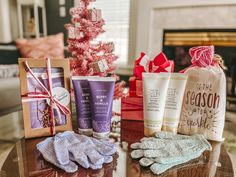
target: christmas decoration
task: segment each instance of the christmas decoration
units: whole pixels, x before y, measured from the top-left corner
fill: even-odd
[[[77,76],[90,76],[94,75],[103,76],[114,76],[119,80],[119,77],[114,75],[115,65],[112,63],[118,58],[113,52],[114,48],[114,44],[111,42],[97,42],[93,40],[100,34],[104,32],[103,26],[105,23],[104,19],[102,19],[102,13],[100,9],[93,8],[89,10],[88,5],[95,0],[80,0],[79,5],[70,9],[70,13],[72,17],[70,24],[66,24],[65,27],[68,32],[68,37],[67,41],[68,45],[68,49],[72,56],[73,57],[69,57],[71,65],[72,75]],[[122,95],[125,82],[121,81],[116,84],[114,97],[119,99]]]

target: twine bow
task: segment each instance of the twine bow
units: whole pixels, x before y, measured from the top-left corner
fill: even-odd
[[[64,114],[69,114],[71,113],[69,109],[65,106],[60,103],[54,96],[53,94],[52,83],[51,66],[50,59],[48,58],[46,58],[46,73],[48,80],[48,89],[43,85],[39,79],[38,79],[30,68],[27,61],[24,62],[24,65],[27,72],[28,73],[32,76],[39,85],[43,91],[44,92],[30,92],[22,96],[22,101],[24,102],[28,102],[37,100],[42,99],[49,99],[50,101],[50,105],[49,103],[50,109],[50,131],[51,135],[55,135],[55,125],[54,114],[53,109],[56,109],[59,119],[61,119],[61,112]]]

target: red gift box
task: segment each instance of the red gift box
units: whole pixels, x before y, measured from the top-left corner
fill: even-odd
[[[129,80],[129,95],[132,96],[136,96],[136,78],[134,77],[130,77]]]
[[[167,59],[167,58],[163,52],[159,53],[153,60],[149,59],[149,58],[146,54],[142,52],[139,58],[135,60],[134,75],[137,79],[142,80],[142,73],[145,72],[157,73],[164,72],[173,72],[174,70],[174,62]]]
[[[135,66],[133,71],[134,73],[134,77],[131,77],[130,83],[130,87],[133,86],[130,89],[130,96],[138,96],[142,97],[143,96],[142,89],[142,73],[145,72],[157,73],[164,72],[173,72],[174,70],[174,62],[170,60],[169,61],[163,52],[162,52],[157,55],[153,60],[149,59],[149,58],[146,54],[142,52],[139,58],[135,60]],[[135,80],[134,78],[135,76]],[[135,87],[135,91],[134,89]]]
[[[142,80],[136,80],[136,94],[137,96],[141,96],[142,98],[143,94],[143,91]]]
[[[143,121],[143,97],[136,97],[126,96],[121,99],[121,117],[122,119],[131,120],[138,120]]]

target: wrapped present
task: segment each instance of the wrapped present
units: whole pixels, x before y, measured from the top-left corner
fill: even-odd
[[[101,20],[102,18],[102,14],[101,9],[97,9],[93,8],[94,9],[89,9],[88,12],[87,18],[93,22],[97,22]]]
[[[128,95],[128,96],[121,98],[121,117],[122,119],[131,120],[138,120],[143,121],[143,97],[133,97]]]
[[[106,52],[109,53],[114,52],[114,47],[115,49],[114,44],[113,42],[109,42],[104,45],[106,47],[104,47]]]
[[[155,58],[151,60],[146,54],[142,52],[140,56],[135,62],[135,66],[133,72],[134,77],[136,78],[136,82],[131,84],[135,85],[136,91],[136,95],[138,96],[142,96],[142,73],[145,72],[159,73],[162,72],[173,72],[174,70],[174,62],[170,60],[169,61],[163,52],[162,52],[158,54]]]
[[[142,80],[137,80],[135,81],[136,83],[136,94],[137,96],[141,96],[142,98],[143,94],[143,89]]]
[[[104,72],[109,69],[109,67],[107,61],[105,59],[101,59],[103,60],[100,60],[93,62],[89,64],[89,67],[92,68],[94,73],[100,73]]]
[[[20,83],[21,89],[24,124],[25,136],[26,138],[37,137],[52,135],[59,131],[71,130],[72,128],[70,113],[70,105],[69,82],[70,71],[69,66],[69,60],[59,59],[24,59],[19,59]]]
[[[81,27],[81,24],[79,22],[75,22],[74,26],[75,24],[75,28],[76,26],[77,28]]]
[[[132,96],[136,96],[136,78],[133,76],[129,78],[129,95]]]
[[[84,33],[80,30],[80,23],[75,23],[75,26],[71,25],[66,25],[66,28],[68,32],[68,38],[73,40],[74,39],[80,39],[84,37]]]
[[[71,39],[75,39],[76,38],[75,27],[71,25],[69,25],[65,28],[67,28],[68,34],[68,38]]]
[[[75,28],[74,33],[76,39],[78,40],[84,37],[84,33],[78,28]]]

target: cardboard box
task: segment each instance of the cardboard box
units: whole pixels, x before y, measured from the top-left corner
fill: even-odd
[[[23,115],[24,123],[25,137],[27,138],[47,136],[52,135],[52,121],[54,124],[53,133],[68,130],[72,130],[72,126],[70,114],[64,114],[58,109],[55,109],[55,105],[59,105],[54,102],[53,108],[49,105],[53,103],[48,99],[48,93],[43,89],[42,84],[49,92],[49,83],[48,76],[46,73],[46,59],[37,59],[21,58],[17,61],[19,62],[20,80],[20,84],[22,100]],[[70,96],[69,91],[70,75],[69,60],[63,59],[48,59],[51,66],[51,84],[53,92],[53,99],[55,98],[59,103],[64,104],[64,108],[70,111]],[[33,75],[38,79],[36,79],[30,74],[29,69],[33,72]],[[50,116],[52,111],[54,119]]]

